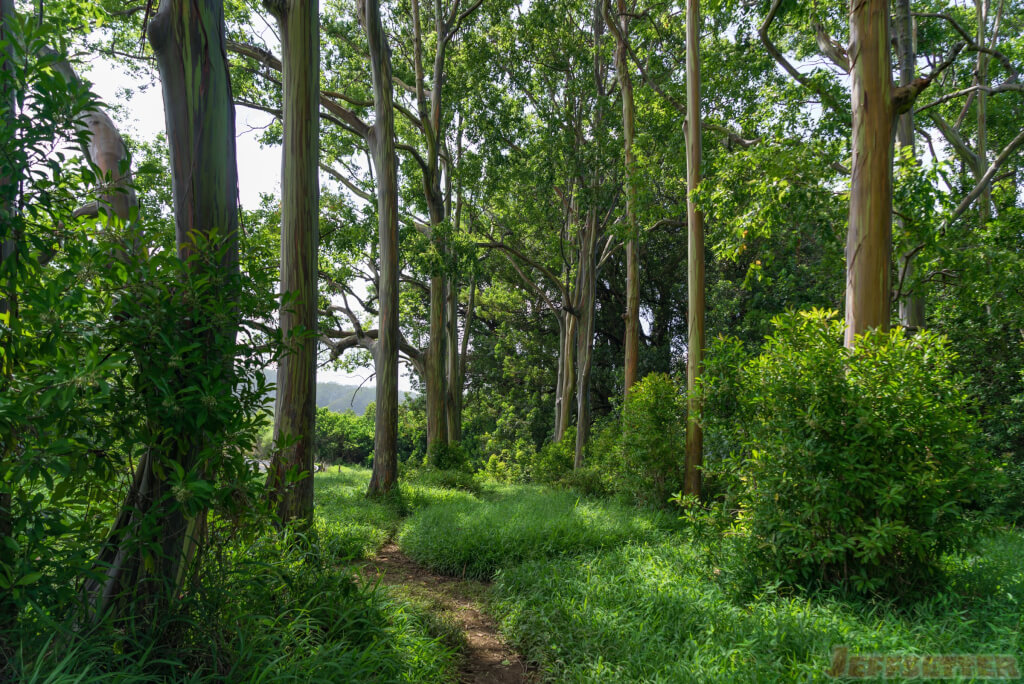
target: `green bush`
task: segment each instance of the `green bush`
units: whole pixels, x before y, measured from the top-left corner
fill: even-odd
[[[317,460],[330,463],[367,464],[372,456],[374,447],[374,428],[373,413],[369,412],[364,416],[357,416],[352,412],[338,413],[322,407],[317,409],[314,440]]]
[[[524,560],[550,557],[615,546],[629,540],[648,540],[659,536],[659,526],[668,522],[654,515],[638,512],[634,509],[605,502],[582,501],[573,493],[530,486],[503,487],[496,500],[452,500],[422,509],[408,518],[399,535],[399,544],[410,557],[438,572],[473,578],[491,578],[498,569],[514,565]]]
[[[737,457],[741,523],[749,530],[757,553],[785,581],[805,584],[840,583],[858,591],[902,590],[930,577],[941,554],[965,548],[978,534],[978,524],[965,514],[965,505],[975,497],[991,467],[976,449],[978,433],[967,396],[953,368],[956,357],[942,337],[926,332],[909,339],[901,329],[859,337],[853,351],[842,346],[843,324],[833,313],[815,310],[776,317],[774,333],[760,355],[743,368],[741,401],[747,420],[749,453]]]
[[[649,375],[633,386],[622,410],[621,457],[623,481],[640,503],[659,506],[666,506],[672,494],[683,487],[683,456],[685,449],[686,425],[684,396],[677,384],[666,374],[656,373]]]

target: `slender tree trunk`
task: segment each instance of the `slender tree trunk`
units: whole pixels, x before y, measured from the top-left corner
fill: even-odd
[[[579,299],[579,327],[576,339],[577,372],[576,381],[577,416],[574,468],[582,468],[585,448],[589,440],[591,416],[590,407],[590,386],[595,318],[597,218],[596,208],[592,207],[588,212],[585,231],[581,241],[578,285]]]
[[[579,326],[577,341],[577,375],[576,379],[577,421],[574,468],[578,469],[583,466],[584,452],[590,436],[591,423],[590,388],[595,319],[597,253],[597,240],[600,227],[598,212],[598,198],[602,175],[600,167],[595,158],[590,179],[590,205],[587,210],[584,229],[580,239],[580,253],[577,282]],[[605,131],[603,126],[606,66],[601,45],[605,24],[602,7],[607,0],[596,0],[593,9],[592,33],[593,37],[593,76],[596,95],[593,128],[594,139],[599,140]]]
[[[895,4],[895,22],[901,86],[909,85],[914,79],[916,56],[913,43],[913,22],[910,4],[910,0],[897,0]],[[924,296],[912,290],[903,292],[899,302],[899,316],[902,325],[912,332],[925,326],[925,305]],[[901,147],[908,148],[913,152],[915,141],[913,114],[912,110],[901,115],[898,120],[897,129],[897,139]],[[910,284],[914,274],[914,252],[909,250],[900,256],[899,265],[900,271],[899,275],[901,283]]]
[[[639,267],[639,233],[636,215],[637,193],[635,174],[636,159],[633,150],[635,124],[633,86],[629,70],[627,45],[629,24],[625,0],[617,0],[619,23],[617,30],[610,17],[606,16],[606,21],[615,34],[616,41],[615,64],[621,93],[625,168],[627,237],[626,246],[626,300],[624,344],[625,348],[624,371],[624,394],[628,399],[629,391],[638,378],[640,282]]]
[[[425,363],[427,374],[425,381],[426,388],[427,438],[429,457],[433,460],[441,457],[441,451],[447,443],[446,397],[445,378],[445,340],[447,333],[445,322],[445,278],[439,274],[430,278],[429,329],[429,340]]]
[[[974,173],[979,182],[988,170],[987,147],[987,93],[983,90],[979,90],[977,94],[977,168]],[[989,4],[988,0],[975,0],[977,21],[977,44],[985,47],[987,40],[987,30]],[[983,229],[991,215],[991,183],[986,184],[978,198],[978,226]],[[988,71],[989,55],[984,52],[978,51],[976,72],[978,85],[983,87],[988,85]]]
[[[458,291],[456,277],[449,277],[447,288],[447,318],[448,333],[446,343],[446,406],[447,442],[454,445],[461,441],[461,422],[458,407],[462,389],[459,379]]]
[[[282,45],[283,93],[282,201],[281,208],[281,293],[280,327],[286,350],[279,363],[275,409],[274,442],[289,444],[277,453],[268,473],[267,491],[281,524],[295,521],[305,526],[312,525],[314,487],[313,476],[314,426],[316,407],[317,252],[319,212],[319,16],[317,0],[265,0],[265,5],[278,21]]]
[[[234,114],[225,48],[223,1],[219,0],[162,0],[148,28],[161,78],[170,158],[172,193],[178,254],[187,263],[198,242],[218,244],[224,252],[216,273],[196,274],[232,282],[238,266],[237,169],[235,159]],[[157,437],[138,465],[128,498],[101,554],[99,563],[106,573],[103,582],[88,581],[85,588],[96,616],[101,616],[118,596],[144,600],[131,605],[131,615],[173,601],[187,580],[205,525],[205,511],[190,517],[175,497],[164,473],[170,461],[188,472],[201,465],[195,461],[207,437],[203,434],[171,434],[157,426]],[[231,362],[236,322],[230,320],[220,331],[204,334],[200,340],[211,364],[194,372],[204,372]],[[188,373],[178,379],[179,391],[202,381]],[[235,300],[235,291],[218,291],[228,303]],[[183,335],[187,335],[192,322],[182,321]]]
[[[846,346],[853,347],[856,336],[871,329],[888,330],[889,320],[892,184],[892,169],[895,111],[893,99],[889,47],[889,4],[887,0],[850,0],[852,102],[852,165],[848,235],[846,251],[847,264],[846,303]]]
[[[393,87],[391,65],[391,53],[382,24],[379,0],[357,0],[358,14],[368,40],[374,97],[375,119],[369,140],[377,176],[378,223],[379,227],[379,311],[378,340],[375,350],[376,381],[375,450],[368,495],[374,496],[390,492],[397,480],[398,360],[399,343],[398,308],[398,243],[397,204],[398,192],[393,103]]]
[[[701,132],[701,88],[699,43],[701,21],[699,0],[686,0],[687,139],[688,287],[687,384],[688,408],[684,487],[685,494],[699,496],[701,492],[701,475],[703,436],[698,416],[700,407],[696,390],[702,369],[705,339],[704,221],[702,212],[697,208],[694,198],[701,180],[702,137]]]
[[[566,311],[562,315],[564,334],[560,333],[559,364],[558,376],[560,384],[556,392],[556,418],[554,436],[554,441],[559,442],[563,439],[571,423],[572,409],[574,404],[576,380],[576,361],[577,317],[573,314]]]

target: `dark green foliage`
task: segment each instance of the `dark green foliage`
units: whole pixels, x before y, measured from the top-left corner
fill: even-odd
[[[338,413],[326,408],[317,408],[314,437],[315,449],[315,458],[319,461],[328,463],[367,464],[372,457],[374,441],[373,411],[359,417],[352,412]]]
[[[629,539],[648,540],[660,537],[659,527],[670,522],[652,514],[639,514],[628,507],[584,500],[569,492],[526,486],[498,488],[492,500],[461,499],[429,507],[410,516],[399,536],[399,545],[415,560],[438,572],[460,577],[491,578],[497,570],[529,559],[546,558],[615,546]]]
[[[683,391],[668,375],[654,372],[632,387],[622,410],[621,449],[621,470],[623,482],[639,503],[657,506],[666,506],[672,494],[682,489],[683,477],[682,467],[686,436],[686,412]]]
[[[842,325],[830,312],[814,311],[777,316],[774,333],[759,356],[748,363],[741,373],[740,401],[747,418],[746,451],[734,457],[740,523],[750,534],[754,552],[783,581],[799,583],[840,583],[858,591],[907,591],[932,576],[943,553],[962,550],[978,538],[979,526],[966,510],[985,485],[992,466],[979,450],[978,429],[960,378],[953,371],[955,356],[944,339],[927,331],[909,339],[902,330],[864,336],[852,352],[841,345]]]
[[[21,643],[11,671],[20,681],[62,681],[105,682],[111,681],[302,682],[370,681],[389,682],[451,682],[457,661],[454,650],[442,643],[442,634],[430,616],[372,584],[356,582],[352,575],[336,568],[337,557],[312,539],[298,540],[275,535],[248,540],[216,538],[197,592],[187,598],[179,616],[166,624],[159,640],[140,641],[138,637],[117,632],[61,633],[57,639],[44,635]]]

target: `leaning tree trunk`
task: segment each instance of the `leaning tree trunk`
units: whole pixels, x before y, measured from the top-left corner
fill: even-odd
[[[238,266],[237,168],[235,160],[234,115],[225,47],[223,0],[162,0],[148,30],[161,78],[169,149],[177,251],[196,277],[232,281]],[[174,602],[188,578],[205,525],[205,510],[189,515],[177,498],[166,476],[173,466],[187,473],[204,467],[197,460],[208,435],[204,429],[182,433],[169,425],[154,425],[150,445],[139,462],[128,497],[99,558],[106,577],[100,582],[87,582],[86,591],[96,618],[106,613],[116,599],[134,615]],[[230,363],[236,325],[234,320],[217,322],[189,320],[181,322],[181,335],[187,339],[196,325],[208,329],[194,339],[203,351],[205,363],[182,371],[170,389],[175,394],[201,384],[211,372]],[[191,259],[200,245],[204,249],[221,248],[223,256],[210,272],[199,272],[211,260]],[[235,295],[233,290],[219,292],[229,306]],[[142,394],[162,396],[160,388],[147,388]]]
[[[267,492],[281,525],[293,520],[308,526],[312,523],[314,486],[312,481],[316,400],[317,253],[319,210],[319,20],[317,0],[265,0],[265,5],[278,21],[282,45],[283,93],[283,132],[280,260],[281,292],[280,328],[286,349],[278,365],[274,431],[275,444],[288,444],[275,455],[268,474]]]
[[[704,224],[702,212],[696,206],[695,197],[701,178],[702,139],[700,106],[701,94],[699,47],[700,25],[700,13],[699,0],[687,0],[686,11],[687,133],[686,141],[687,153],[688,269],[687,402],[687,431],[684,482],[684,493],[696,496],[700,496],[703,436],[699,419],[698,382],[702,369],[705,340]]]
[[[372,152],[377,178],[377,191],[379,238],[379,309],[378,342],[375,349],[376,383],[375,446],[372,474],[367,495],[379,495],[389,492],[397,481],[398,363],[399,337],[398,314],[398,246],[397,201],[398,193],[393,104],[393,89],[390,50],[382,24],[379,0],[359,0],[357,5],[360,21],[367,36],[370,57],[375,110],[375,121],[368,140]]]
[[[850,13],[852,100],[852,165],[847,245],[846,320],[845,345],[852,348],[856,336],[872,329],[889,330],[889,317],[893,140],[895,115],[889,53],[889,0],[850,0]]]
[[[899,302],[899,316],[901,324],[912,332],[925,326],[925,299],[920,293],[905,287],[913,280],[915,267],[914,260],[915,252],[912,248],[900,255],[899,264],[899,277],[904,286]],[[911,11],[910,0],[897,0],[895,7],[895,19],[894,24],[897,34],[897,47],[901,86],[908,86],[914,81],[916,57],[913,42],[913,20]],[[909,110],[899,117],[897,128],[897,139],[901,147],[910,149],[912,155],[915,142],[913,112]]]

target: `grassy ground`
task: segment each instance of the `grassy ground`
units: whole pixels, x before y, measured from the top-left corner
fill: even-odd
[[[438,571],[469,577],[495,577],[490,604],[504,631],[529,659],[539,664],[546,680],[562,682],[755,682],[825,681],[833,647],[844,645],[853,653],[959,654],[972,653],[1024,655],[1024,535],[1009,531],[987,541],[977,556],[946,560],[947,585],[930,596],[901,604],[829,595],[808,595],[752,579],[744,557],[720,543],[711,547],[692,541],[664,517],[604,501],[582,500],[570,493],[537,487],[503,487],[485,486],[481,497],[454,499],[413,512],[397,536],[401,546],[412,558]]]
[[[392,539],[421,566],[458,577],[494,579],[486,599],[505,636],[552,682],[762,682],[825,681],[833,647],[845,645],[854,653],[961,654],[1009,654],[1024,659],[1024,534],[1011,530],[986,541],[978,555],[946,560],[947,584],[931,596],[900,605],[820,594],[811,596],[752,579],[746,560],[726,542],[711,545],[691,540],[675,517],[541,487],[500,485],[434,471],[403,482],[397,494],[384,501],[368,501],[364,495],[370,471],[354,468],[334,468],[316,476],[316,542],[300,551],[273,536],[228,544],[226,554],[207,565],[209,575],[173,653],[118,642],[115,633],[29,644],[19,655],[22,681],[81,682],[205,681],[314,682],[455,682],[463,642],[452,610],[412,587],[380,587],[369,577],[353,582],[359,563]]]

